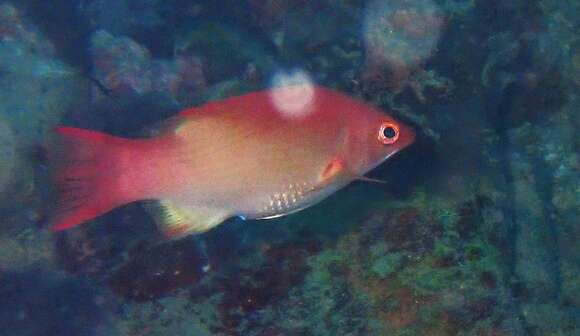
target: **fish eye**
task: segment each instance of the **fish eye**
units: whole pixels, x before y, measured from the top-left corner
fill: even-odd
[[[382,143],[386,145],[395,143],[398,140],[399,136],[399,127],[395,124],[388,122],[383,122],[379,130],[378,134],[378,138]]]

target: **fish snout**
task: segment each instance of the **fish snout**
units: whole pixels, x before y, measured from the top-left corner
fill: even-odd
[[[410,145],[415,141],[416,135],[414,129],[406,125],[402,124],[400,126],[399,145],[400,149],[402,149]]]

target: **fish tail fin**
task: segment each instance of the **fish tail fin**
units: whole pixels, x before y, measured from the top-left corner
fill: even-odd
[[[56,185],[57,199],[56,211],[50,223],[52,231],[59,231],[67,229],[99,216],[117,207],[130,202],[120,179],[122,171],[120,167],[124,154],[123,147],[127,145],[129,140],[94,131],[68,127],[57,127],[58,138],[49,151],[49,158],[52,170],[52,177]]]

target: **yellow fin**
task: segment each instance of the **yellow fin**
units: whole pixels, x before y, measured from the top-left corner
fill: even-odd
[[[186,120],[181,115],[175,115],[157,123],[150,127],[149,136],[155,136],[160,134],[169,133],[177,133],[180,127],[182,127]]]
[[[192,234],[203,233],[220,224],[231,215],[226,211],[207,208],[192,208],[178,205],[169,201],[163,200],[153,203],[147,203],[146,208],[153,216],[159,228],[167,238],[176,239]]]

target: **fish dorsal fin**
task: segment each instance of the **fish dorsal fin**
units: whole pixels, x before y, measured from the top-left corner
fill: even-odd
[[[215,209],[199,207],[187,207],[165,200],[161,200],[156,202],[150,202],[146,203],[146,209],[154,217],[155,221],[159,228],[167,238],[176,239],[192,234],[203,233],[220,224],[230,216],[227,211]]]
[[[190,118],[195,116],[199,113],[197,108],[195,107],[192,107],[185,109],[180,112],[179,112],[178,116],[182,117],[183,118]]]

